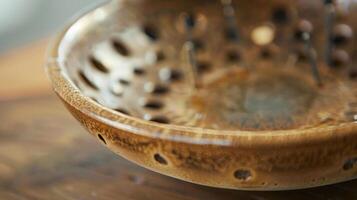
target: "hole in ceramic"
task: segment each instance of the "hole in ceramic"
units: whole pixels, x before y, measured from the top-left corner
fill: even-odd
[[[239,52],[235,50],[231,50],[226,53],[226,58],[227,62],[232,63],[237,62],[241,60],[241,56]]]
[[[93,67],[97,70],[104,73],[109,73],[109,71],[107,67],[101,62],[94,57],[92,55],[89,59],[90,62]]]
[[[119,83],[124,86],[129,86],[130,85],[130,81],[129,81],[125,79],[121,79],[120,78]]]
[[[337,49],[333,51],[332,56],[332,66],[335,67],[340,67],[345,66],[349,63],[350,59],[349,55],[345,50]]]
[[[356,80],[357,78],[357,68],[356,67],[352,69],[351,69],[349,73],[349,78],[353,80]]]
[[[202,40],[195,38],[197,39],[193,39],[192,42],[195,49],[196,50],[203,50],[205,47],[203,41],[200,41]]]
[[[106,145],[107,143],[103,136],[100,134],[97,135],[100,140]]]
[[[163,108],[164,106],[164,105],[161,101],[155,100],[150,100],[146,102],[145,101],[144,106],[145,108],[153,110],[158,110]]]
[[[227,41],[231,41],[235,42],[239,40],[239,33],[237,32],[238,31],[230,28],[225,28],[224,32],[224,36]]]
[[[174,69],[164,68],[160,70],[159,75],[161,80],[166,82],[173,81],[178,81],[182,79],[183,78],[183,74],[180,70],[176,69]]]
[[[88,86],[93,89],[96,90],[98,90],[98,87],[85,75],[83,71],[80,71],[79,74],[80,79]]]
[[[260,53],[260,57],[264,59],[267,59],[272,57],[273,55],[273,53],[271,49],[267,47],[265,47],[261,49]]]
[[[143,31],[148,38],[153,41],[157,41],[159,39],[159,35],[158,31],[154,26],[150,25],[146,25],[143,27]]]
[[[345,171],[353,169],[357,164],[357,158],[353,158],[348,160],[344,163],[343,167],[343,171],[344,169]]]
[[[139,76],[141,76],[145,74],[146,72],[144,69],[140,68],[135,68],[133,71],[134,75]]]
[[[166,86],[158,84],[156,84],[149,82],[150,83],[146,83],[144,86],[146,92],[149,93],[157,95],[161,95],[166,94],[169,92],[169,88]]]
[[[154,116],[147,119],[150,121],[155,122],[163,124],[169,124],[170,122],[170,121],[167,117],[163,116]]]
[[[156,58],[157,62],[161,62],[165,60],[166,58],[165,54],[161,51],[158,51],[156,54]]]
[[[121,55],[124,56],[128,56],[130,55],[130,51],[129,50],[122,42],[117,39],[114,39],[112,43],[113,47],[116,51],[117,52]]]
[[[239,169],[234,172],[234,177],[239,180],[241,181],[245,181],[249,180],[252,176],[252,174],[250,170],[243,169]]]
[[[347,43],[353,36],[353,31],[350,26],[349,26],[345,24],[339,24],[334,27],[334,34],[332,39],[334,44],[337,45],[343,45]]]
[[[272,17],[272,21],[277,24],[285,24],[289,22],[290,20],[289,14],[287,10],[288,9],[283,6],[280,6],[276,7],[273,11]]]
[[[167,165],[168,163],[164,157],[163,157],[158,153],[157,152],[154,156],[155,161],[162,165]]]
[[[197,64],[197,69],[198,73],[204,73],[210,71],[212,68],[211,64],[207,62],[203,61],[199,61]]]
[[[295,40],[299,41],[303,41],[303,33],[311,33],[313,30],[313,26],[310,21],[306,20],[301,20],[298,24],[295,31],[294,36]]]

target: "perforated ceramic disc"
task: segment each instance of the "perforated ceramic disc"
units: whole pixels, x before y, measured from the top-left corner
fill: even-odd
[[[85,34],[74,43],[67,62],[69,76],[83,93],[104,106],[125,114],[155,122],[221,130],[281,130],[303,128],[327,124],[335,124],[353,121],[357,103],[353,68],[354,40],[352,35],[337,35],[351,32],[354,25],[352,13],[347,11],[353,7],[339,9],[337,19],[334,26],[335,33],[333,42],[332,63],[330,68],[322,61],[326,44],[322,3],[299,4],[283,1],[262,2],[258,1],[235,2],[237,30],[235,37],[229,35],[229,21],[225,18],[222,6],[219,1],[189,2],[181,1],[163,2],[142,1],[123,4],[125,11],[109,14],[98,11],[92,15],[96,18],[104,17],[105,21],[101,21],[88,27]],[[305,43],[298,38],[300,24],[304,19],[311,24],[313,45],[316,51],[323,87],[318,87],[311,74],[310,64],[303,47]],[[197,77],[203,86],[193,89],[190,73],[191,68],[185,46],[188,39],[184,18],[187,13],[193,19],[192,40],[194,44],[197,69]],[[269,40],[262,45],[256,40]]]

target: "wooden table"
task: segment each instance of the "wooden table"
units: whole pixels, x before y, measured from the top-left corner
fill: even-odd
[[[281,192],[250,192],[216,189],[187,183],[155,173],[137,166],[113,154],[85,132],[80,126],[68,113],[51,91],[43,70],[43,64],[46,40],[28,47],[16,50],[0,57],[0,199],[13,199],[17,200],[32,199],[70,200],[75,199],[89,200],[94,199],[128,199],[132,200],[141,199],[167,199],[171,200],[180,199],[243,199],[259,200],[272,199],[291,200],[314,199],[357,199],[357,181],[353,181],[336,185],[305,190]]]

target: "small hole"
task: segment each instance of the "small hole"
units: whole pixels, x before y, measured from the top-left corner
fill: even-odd
[[[138,76],[141,76],[145,74],[146,73],[144,69],[140,68],[135,68],[133,71],[134,74]]]
[[[334,35],[332,39],[333,43],[337,45],[342,45],[347,43],[353,36],[353,32],[351,28],[348,25],[344,24],[338,24],[334,29]]]
[[[236,170],[234,173],[234,177],[239,180],[244,181],[245,181],[251,178],[252,175],[250,171],[249,170],[245,170],[239,169],[241,170]]]
[[[154,94],[160,95],[165,94],[169,92],[169,88],[165,86],[160,85],[156,85],[153,91],[151,92]]]
[[[166,56],[165,55],[162,51],[158,51],[160,52],[157,52],[156,58],[157,62],[161,62],[161,61],[165,60]]]
[[[207,72],[211,69],[211,65],[209,63],[205,62],[199,62],[197,65],[197,69],[198,73],[202,73]]]
[[[105,139],[104,138],[101,134],[98,134],[98,138],[106,145],[107,144]]]
[[[182,79],[183,75],[181,71],[177,70],[172,70],[171,73],[171,78],[169,78],[173,81],[177,81]]]
[[[95,58],[95,57],[92,56],[89,58],[90,62],[94,68],[95,68],[99,71],[105,73],[109,73],[109,71],[107,67],[105,65]]]
[[[145,103],[144,106],[145,108],[150,109],[156,110],[160,109],[164,107],[164,104],[162,102],[158,101],[149,101]]]
[[[144,117],[144,119],[150,121],[159,123],[164,124],[169,124],[170,122],[170,121],[167,117],[163,116],[152,116],[148,114],[147,113]]]
[[[273,11],[272,20],[272,21],[278,24],[286,24],[289,20],[289,16],[286,8],[284,7],[278,7]]]
[[[151,39],[149,40],[155,41],[159,39],[159,34],[157,30],[157,29],[152,26],[148,25],[145,25],[143,28],[143,32]]]
[[[129,81],[124,79],[120,79],[119,82],[121,84],[125,86],[131,85],[130,84],[130,82]]]
[[[294,36],[297,41],[303,41],[303,35],[305,32],[310,33],[313,31],[313,26],[309,21],[305,20],[301,20],[298,25],[295,32]]]
[[[353,169],[356,165],[357,163],[357,158],[351,158],[353,159],[349,159],[348,162],[347,160],[343,166],[343,170],[345,170],[345,171]]]
[[[357,79],[357,69],[352,69],[349,74],[350,79]]]
[[[226,40],[231,41],[238,41],[239,39],[239,35],[235,29],[230,28],[226,28],[224,33],[225,35]]]
[[[161,155],[157,153],[157,154],[154,155],[154,159],[159,163],[163,165],[167,165],[168,164],[165,158],[161,156]]]
[[[116,111],[123,114],[131,116],[130,115],[130,113],[126,110],[121,108],[118,108],[114,110]]]
[[[81,71],[79,73],[80,78],[85,82],[86,86],[87,85],[93,89],[98,90],[98,87],[91,82],[85,74]]]
[[[130,53],[126,46],[121,42],[117,40],[114,40],[113,42],[113,46],[116,51],[123,56],[129,56],[130,54]]]
[[[346,43],[347,41],[347,40],[344,36],[340,35],[335,35],[332,39],[333,43],[337,45],[341,45]]]
[[[296,30],[294,34],[294,36],[295,40],[300,41],[304,40],[303,39],[303,31],[299,30]]]
[[[260,55],[263,59],[267,59],[271,57],[272,57],[272,53],[270,49],[266,48],[263,48],[260,53]]]
[[[182,79],[183,75],[184,74],[180,71],[176,69],[175,69],[164,68],[160,70],[159,75],[161,80],[164,81],[178,81]]]
[[[294,52],[296,55],[299,61],[306,61],[307,57],[305,49],[301,48],[298,48],[294,50]]]
[[[339,67],[345,65],[349,62],[350,59],[348,53],[346,51],[342,50],[335,50],[332,55],[332,65],[335,67]]]
[[[238,53],[240,52],[235,51],[231,50],[233,51],[228,51],[226,55],[226,59],[227,61],[232,63],[240,61],[241,57],[242,56]]]
[[[165,86],[161,85],[156,85],[152,83],[146,83],[144,87],[146,92],[158,95],[162,95],[167,93],[169,92],[169,88]]]
[[[200,50],[204,49],[204,44],[201,40],[197,39],[193,39],[192,42],[195,50]]]
[[[184,18],[184,22],[186,27],[191,29],[195,27],[196,25],[196,16],[195,18],[194,14],[190,13],[189,14],[185,14]]]

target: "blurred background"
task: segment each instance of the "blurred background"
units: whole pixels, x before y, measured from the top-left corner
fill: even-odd
[[[75,15],[81,10],[92,7],[98,3],[106,1],[104,0],[0,0],[0,53],[28,43],[39,38],[43,38],[60,29]]]

